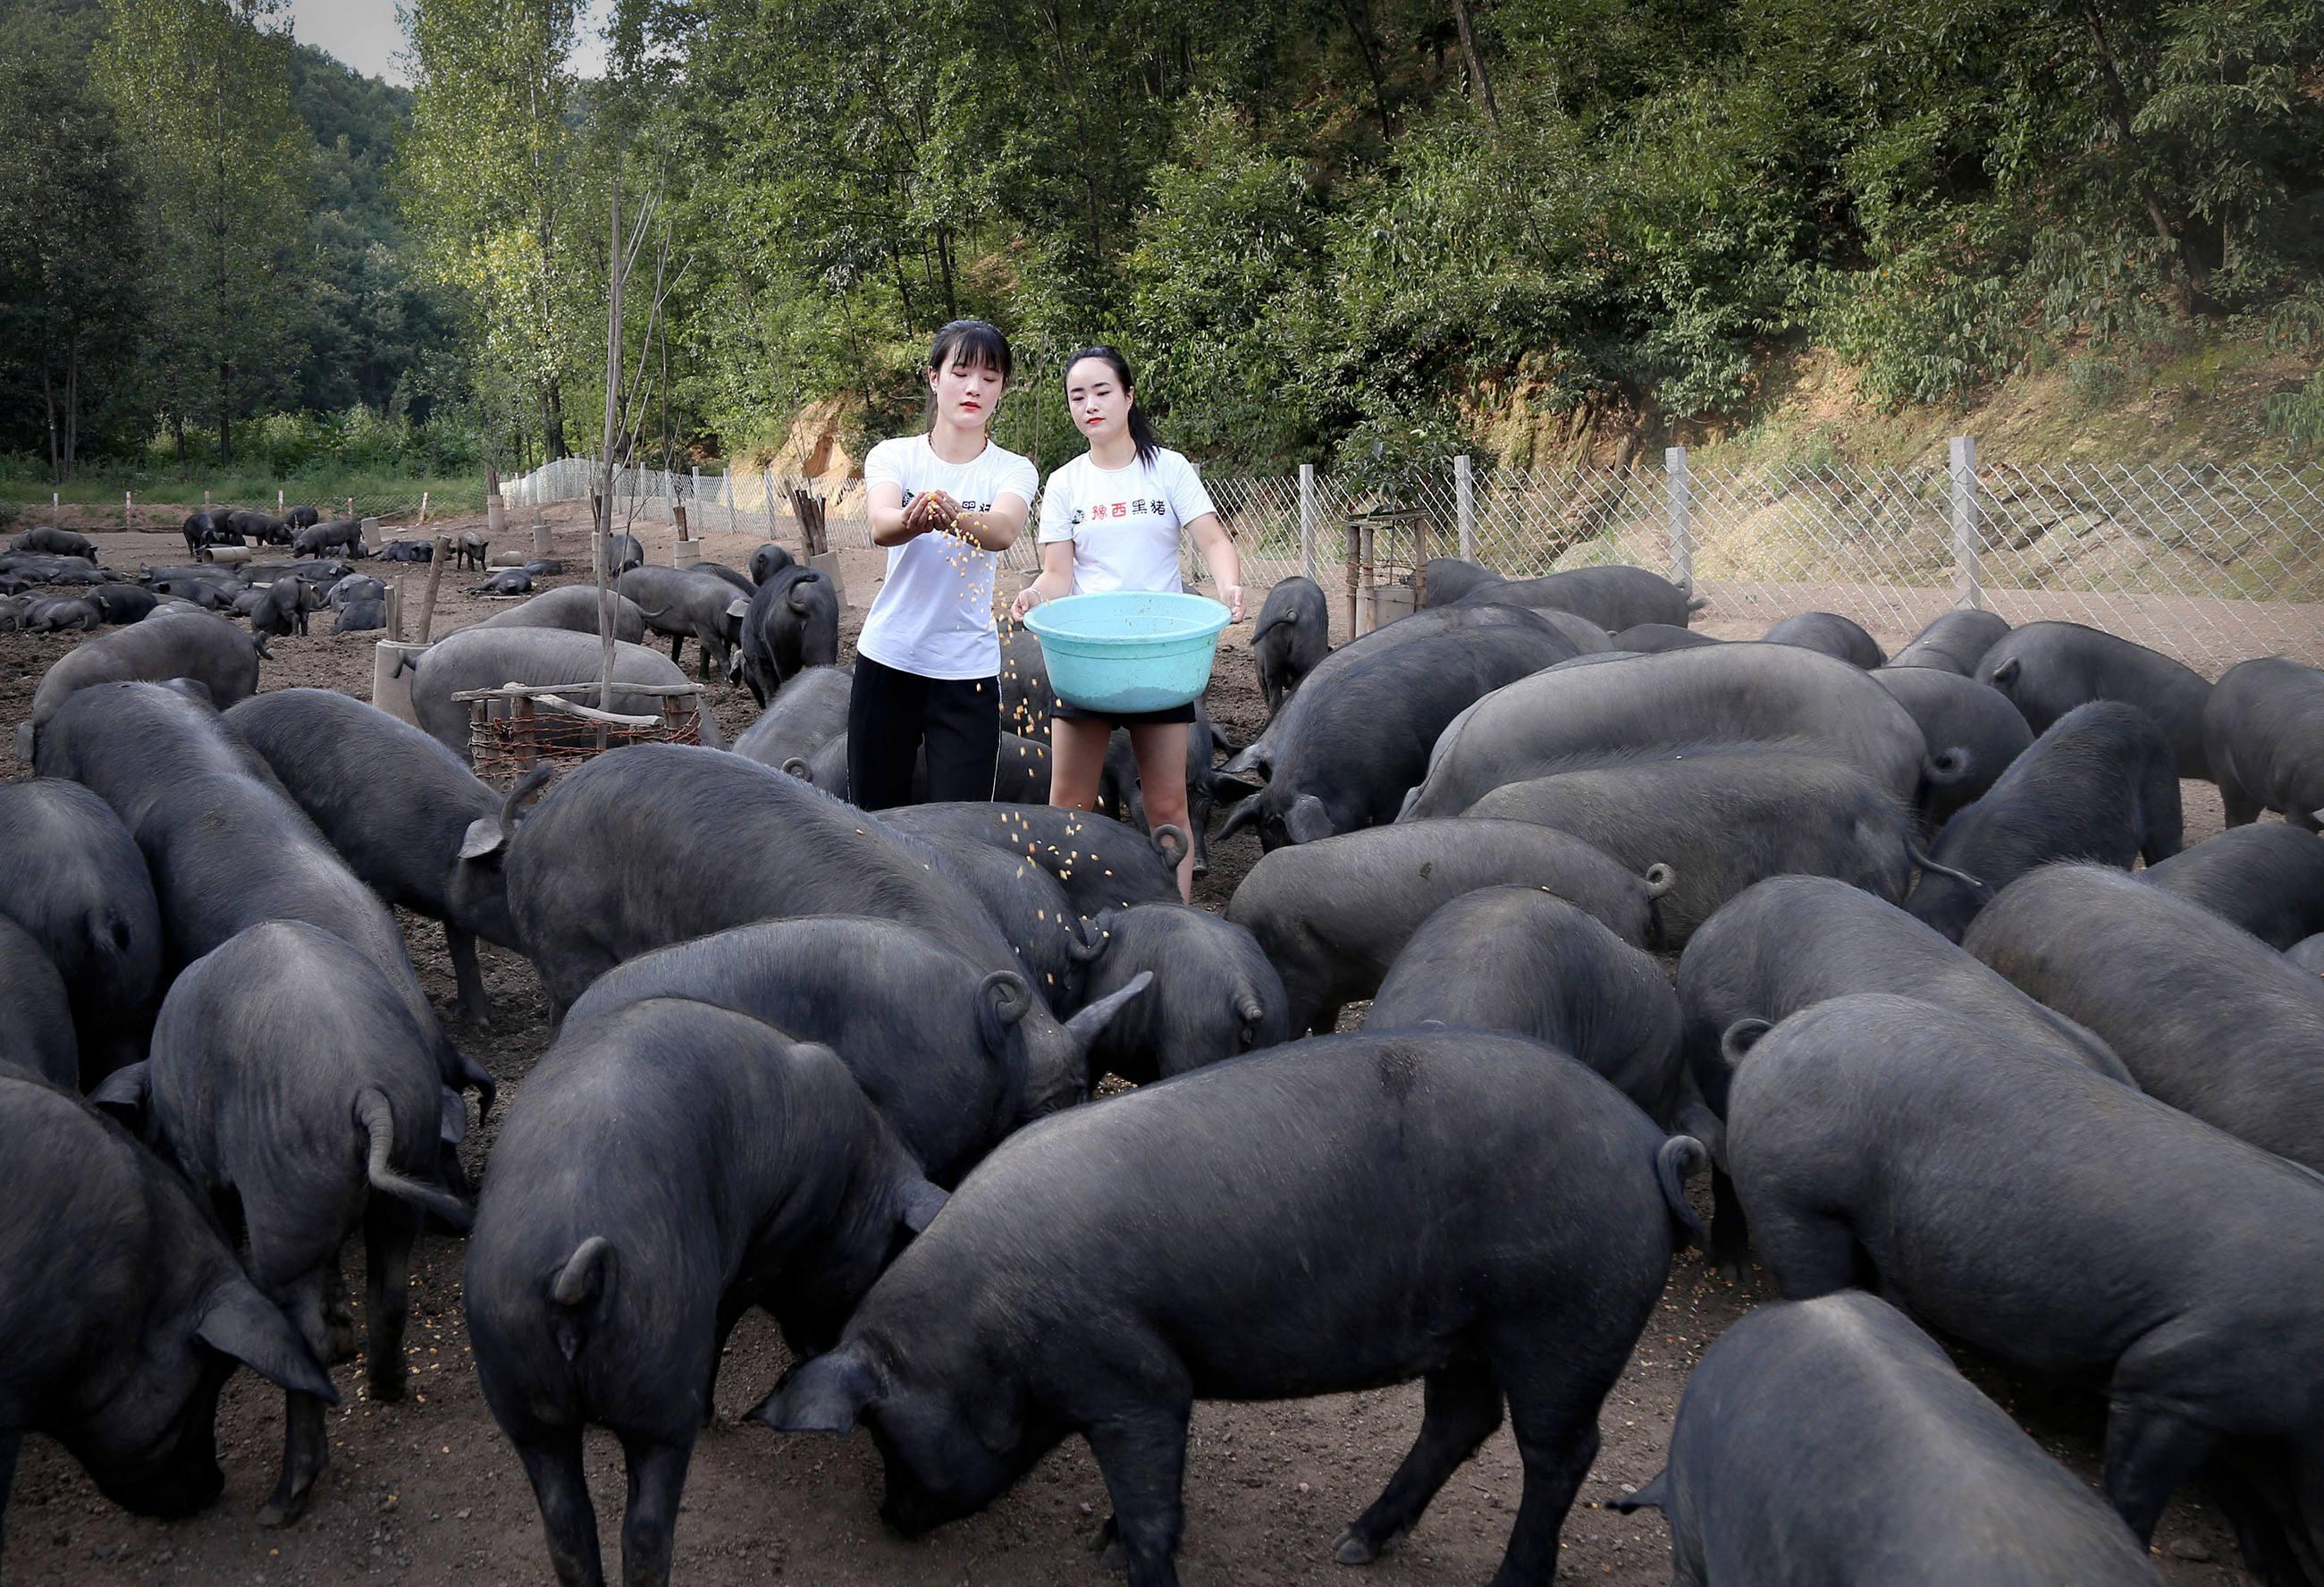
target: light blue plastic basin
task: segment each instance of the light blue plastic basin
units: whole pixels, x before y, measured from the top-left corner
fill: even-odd
[[[1172,708],[1197,699],[1206,687],[1213,668],[1217,638],[1231,619],[1228,607],[1206,597],[1182,593],[1118,592],[1062,597],[1033,608],[1023,621],[1040,643],[1052,686],[1063,700],[1089,710],[1128,715]]]

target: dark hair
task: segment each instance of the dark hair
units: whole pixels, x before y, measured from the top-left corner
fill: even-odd
[[[1008,339],[994,325],[980,319],[956,319],[943,326],[936,335],[925,367],[931,374],[941,371],[953,362],[959,361],[982,364],[998,372],[1005,387],[1013,374],[1013,356]],[[932,388],[929,394],[925,422],[932,426],[936,416],[935,395]]]
[[[1109,345],[1093,345],[1072,353],[1063,363],[1064,379],[1069,382],[1072,369],[1081,361],[1095,358],[1110,365],[1125,391],[1134,393],[1135,383],[1124,355]],[[1151,466],[1159,442],[1142,406],[1133,400],[1127,415],[1127,423],[1139,463]]]

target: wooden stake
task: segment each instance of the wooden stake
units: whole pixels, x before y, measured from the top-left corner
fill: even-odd
[[[432,619],[444,567],[449,554],[447,538],[440,533],[434,537],[431,566],[420,614],[418,641],[424,646],[431,642]]]
[[[423,490],[419,513],[418,523],[424,527],[428,512],[429,495],[429,492]]]
[[[620,182],[617,164],[609,196],[609,300],[606,392],[601,453],[600,505],[594,525],[595,577],[601,650],[601,677],[596,704],[601,711],[611,712],[613,705],[611,690],[616,659],[613,593],[610,572],[610,549],[613,467],[622,374],[623,286],[626,272],[620,218]],[[601,752],[607,746],[606,726],[599,724],[598,747]]]

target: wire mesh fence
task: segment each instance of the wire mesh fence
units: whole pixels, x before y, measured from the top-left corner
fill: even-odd
[[[832,548],[872,546],[862,480],[849,480],[835,491],[826,482],[766,470],[681,470],[622,466],[613,471],[613,492],[614,527],[627,531],[642,522],[676,526],[682,516],[691,537],[710,533],[746,533],[790,544],[798,540],[798,523],[789,495],[794,489],[825,500],[828,539]],[[503,483],[503,498],[512,506],[537,506],[590,499],[604,481],[602,463],[589,458],[569,457],[551,462],[527,475]]]
[[[2109,465],[1983,461],[1964,437],[1943,463],[1880,469],[1832,460],[1693,467],[1683,447],[1633,468],[1522,469],[1474,466],[1467,459],[1389,484],[1362,484],[1305,467],[1292,475],[1210,474],[1204,482],[1239,549],[1250,592],[1302,571],[1339,590],[1351,560],[1349,525],[1363,514],[1394,513],[1398,532],[1377,535],[1370,578],[1383,584],[1404,578],[1418,554],[1463,555],[1512,578],[1612,562],[1650,567],[1709,597],[1702,622],[1766,625],[1804,610],[1836,611],[1884,635],[1906,635],[1954,604],[1981,604],[2015,622],[2055,618],[2087,623],[2166,651],[2210,674],[2246,656],[2278,653],[2324,665],[2324,465]],[[825,497],[833,547],[870,547],[861,480],[838,489],[768,473],[623,469],[614,478],[615,521],[670,523],[682,508],[696,533],[739,531],[789,542],[798,539],[788,493],[798,487]],[[587,459],[564,459],[503,487],[512,503],[586,500],[602,475]],[[1038,562],[1030,534],[1003,557],[1003,567],[1029,571]],[[1186,574],[1203,574],[1190,546]]]

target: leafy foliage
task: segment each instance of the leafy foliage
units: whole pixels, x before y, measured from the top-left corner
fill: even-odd
[[[2013,367],[2064,360],[2088,401],[2107,403],[2211,328],[2291,323],[2324,267],[2324,0],[1869,0],[1849,8],[1785,0],[614,0],[610,78],[575,80],[576,0],[408,0],[417,93],[372,84],[281,40],[267,0],[0,1],[0,44],[20,36],[69,61],[93,48],[145,197],[67,177],[97,208],[140,203],[148,267],[93,272],[156,307],[89,296],[88,325],[134,324],[127,342],[91,341],[83,404],[116,449],[164,425],[287,408],[318,437],[350,412],[416,448],[472,446],[517,466],[578,442],[601,415],[610,188],[660,204],[622,344],[648,382],[642,445],[666,460],[768,452],[801,407],[840,396],[868,438],[915,424],[928,335],[956,315],[995,319],[1019,348],[1019,387],[1000,410],[999,438],[1054,466],[1076,446],[1056,378],[1072,348],[1116,341],[1173,443],[1252,467],[1329,459],[1381,483],[1473,443],[1475,415],[1512,392],[1633,449],[1692,421],[1749,420],[1775,357],[1811,343],[1834,347],[1886,404],[1961,405]],[[0,447],[31,447],[47,433],[39,375],[69,282],[32,288],[21,247],[0,261]],[[2312,383],[2270,404],[2278,433],[2324,443],[2324,397]],[[194,124],[227,69],[250,87],[230,134]],[[205,149],[233,166],[231,195],[204,189],[190,167]],[[0,216],[62,214],[62,198],[0,198]]]
[[[211,416],[222,460],[233,457],[235,420],[280,387],[297,279],[290,239],[297,232],[302,150],[288,93],[289,37],[279,29],[282,0],[107,0],[107,26],[92,59],[97,78],[143,171],[150,232],[167,240],[154,251],[153,374],[163,402],[182,425],[190,413]]]

